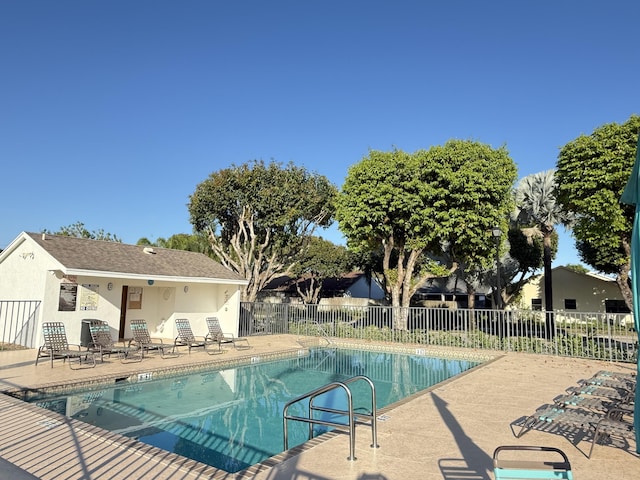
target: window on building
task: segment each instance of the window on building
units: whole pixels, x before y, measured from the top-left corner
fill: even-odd
[[[531,309],[534,311],[542,311],[542,299],[540,298],[533,298],[531,301]]]
[[[605,299],[605,311],[608,313],[630,313],[630,311],[626,304],[625,300],[621,300]]]
[[[475,298],[475,307],[479,309],[482,309],[489,308],[487,299],[485,295],[481,294],[482,295],[476,295]]]
[[[577,308],[577,304],[576,299],[564,299],[564,309],[567,310],[576,310]]]

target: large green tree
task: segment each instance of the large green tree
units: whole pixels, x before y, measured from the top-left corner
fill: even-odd
[[[203,253],[209,255],[211,252],[211,248],[207,237],[204,233],[190,234],[180,233],[182,234],[175,234],[166,239],[162,237],[158,238],[156,241],[152,242],[146,237],[141,238],[137,241],[137,245],[144,245],[155,246],[163,248],[174,249]]]
[[[629,178],[635,159],[637,138],[640,130],[640,116],[632,115],[626,122],[606,124],[597,128],[589,135],[582,135],[562,147],[558,158],[556,176],[558,192],[558,200],[564,208],[576,214],[573,233],[581,260],[600,272],[614,275],[628,306],[632,306],[632,295],[629,283],[631,232],[633,224],[633,207],[619,203],[621,194]]]
[[[123,241],[115,235],[105,231],[102,229],[89,231],[86,227],[84,223],[79,221],[75,223],[67,226],[62,226],[58,231],[54,232],[44,229],[42,233],[48,233],[54,235],[59,235],[82,238],[97,240],[111,241],[120,243]]]
[[[334,244],[327,240],[315,236],[310,238],[307,248],[302,251],[296,260],[292,271],[294,275],[301,278],[296,284],[298,293],[306,304],[317,304],[325,280],[331,278],[337,278],[350,270],[350,258],[348,250],[343,246]]]
[[[234,165],[214,173],[196,187],[188,205],[191,221],[196,232],[203,232],[207,234],[213,253],[226,266],[250,281],[242,296],[244,301],[254,301],[258,291],[274,278],[290,273],[295,259],[317,227],[323,227],[331,225],[337,188],[325,177],[308,171],[291,163],[284,165],[274,162],[253,161],[238,166]]]
[[[498,227],[503,231],[507,230],[509,213],[513,207],[511,192],[517,177],[517,167],[505,148],[494,149],[483,143],[471,141],[452,140],[441,146],[433,147],[427,151],[418,152],[419,157],[424,156],[427,164],[438,168],[426,178],[432,183],[437,182],[437,208],[435,212],[435,219],[439,232],[438,236],[452,262],[459,265],[462,277],[466,282],[470,308],[474,307],[475,289],[479,272],[493,269],[496,247],[492,234],[493,228]],[[497,248],[501,251],[503,238]]]
[[[336,217],[350,247],[356,251],[383,248],[383,269],[386,287],[394,307],[403,307],[394,317],[394,328],[406,328],[406,311],[415,292],[427,279],[446,276],[456,269],[456,262],[463,261],[469,265],[488,265],[494,251],[490,230],[496,224],[505,224],[511,207],[510,192],[516,177],[516,167],[504,148],[496,150],[477,142],[453,140],[444,145],[412,154],[397,150],[388,152],[374,151],[350,168],[338,200]],[[448,255],[454,262],[450,265],[444,266],[433,260]]]

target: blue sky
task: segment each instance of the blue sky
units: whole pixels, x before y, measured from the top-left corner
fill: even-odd
[[[413,151],[444,143],[451,138],[469,139],[508,149],[522,176],[554,168],[560,147],[606,123],[625,121],[639,109],[640,49],[640,2],[612,0],[462,1],[433,2],[416,0],[221,1],[205,0],[7,0],[0,3],[0,155],[2,166],[0,249],[5,247],[22,231],[54,230],[81,221],[90,230],[104,229],[128,243],[191,232],[187,204],[198,183],[217,170],[255,159],[290,161],[324,175],[340,188],[349,169],[372,149]],[[554,265],[579,262],[570,236],[561,229],[560,252]],[[336,231],[323,235],[338,242]]]

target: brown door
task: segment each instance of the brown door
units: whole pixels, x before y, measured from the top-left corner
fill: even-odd
[[[125,330],[127,309],[128,287],[126,285],[122,287],[120,314],[119,335],[119,339],[122,341],[125,337]]]

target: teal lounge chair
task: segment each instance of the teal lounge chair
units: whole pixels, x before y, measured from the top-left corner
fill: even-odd
[[[574,386],[567,389],[566,392],[570,394],[604,398],[611,401],[626,403],[633,401],[634,396],[634,392],[620,388],[614,388],[589,384]]]
[[[220,348],[222,343],[232,343],[235,349],[247,349],[251,348],[248,339],[244,337],[237,337],[232,333],[224,333],[221,328],[219,321],[217,317],[207,317],[206,321],[209,333],[207,334],[206,338],[211,341],[217,342]],[[239,347],[238,343],[242,344]]]
[[[559,408],[572,407],[578,407],[599,412],[603,412],[605,413],[612,409],[624,404],[618,401],[596,396],[590,395],[566,394],[554,398],[554,402]]]
[[[627,378],[620,378],[608,376],[596,375],[588,379],[580,380],[578,383],[583,386],[592,385],[630,392],[635,392],[636,383],[635,379]]]
[[[142,360],[142,348],[137,345],[132,346],[118,345],[114,342],[109,325],[105,321],[99,320],[89,320],[89,329],[92,340],[89,349],[100,355],[100,360],[104,362],[104,356],[118,355],[122,363],[139,362]]]
[[[500,446],[494,451],[493,458],[495,480],[540,479],[558,479],[573,480],[571,465],[566,454],[557,448],[540,446]],[[529,459],[527,455],[514,452],[539,452]]]
[[[76,369],[82,368],[83,359],[87,367],[95,367],[95,358],[94,353],[88,350],[82,350],[80,345],[68,343],[65,328],[63,322],[44,322],[42,329],[44,343],[38,350],[35,364],[37,367],[38,361],[41,357],[46,357],[50,358],[52,368],[54,359],[63,359],[63,363],[69,360],[69,368]],[[78,366],[74,368],[72,360],[78,359]]]
[[[621,439],[628,445],[628,439],[635,439],[633,416],[633,407],[628,405],[623,408],[615,408],[608,411],[605,417],[600,419],[595,426],[592,443],[589,451],[588,458],[591,458],[594,446],[602,439],[607,437]]]
[[[144,357],[144,354],[152,351],[156,351],[160,353],[162,358],[167,358],[176,357],[172,353],[174,345],[169,343],[165,343],[160,339],[151,337],[148,328],[146,321],[143,319],[134,319],[130,321],[130,326],[133,338],[129,343],[130,346],[135,345],[141,348],[141,356]]]
[[[214,344],[218,345],[220,351],[220,345],[218,341],[210,339],[204,336],[197,336],[193,334],[189,320],[183,318],[175,320],[176,328],[178,333],[175,339],[173,352],[175,352],[178,346],[188,346],[188,353],[190,354],[192,349],[202,347],[204,351],[207,351],[207,347]]]
[[[615,437],[624,441],[633,437],[633,409],[628,407],[622,408],[613,408],[605,412],[598,412],[578,407],[574,408],[570,407],[562,408],[555,405],[544,405],[533,414],[525,419],[521,426],[521,431],[515,436],[519,438],[527,431],[532,429],[565,436],[574,435],[578,432],[583,432],[586,438],[590,437],[591,445],[589,453],[586,457],[591,458],[595,445],[602,439],[608,437]]]
[[[520,438],[523,434],[532,429],[553,433],[559,433],[566,429],[573,431],[589,432],[592,428],[604,415],[604,414],[581,408],[561,407],[557,405],[544,405],[539,408],[522,422],[520,431],[515,437]]]

